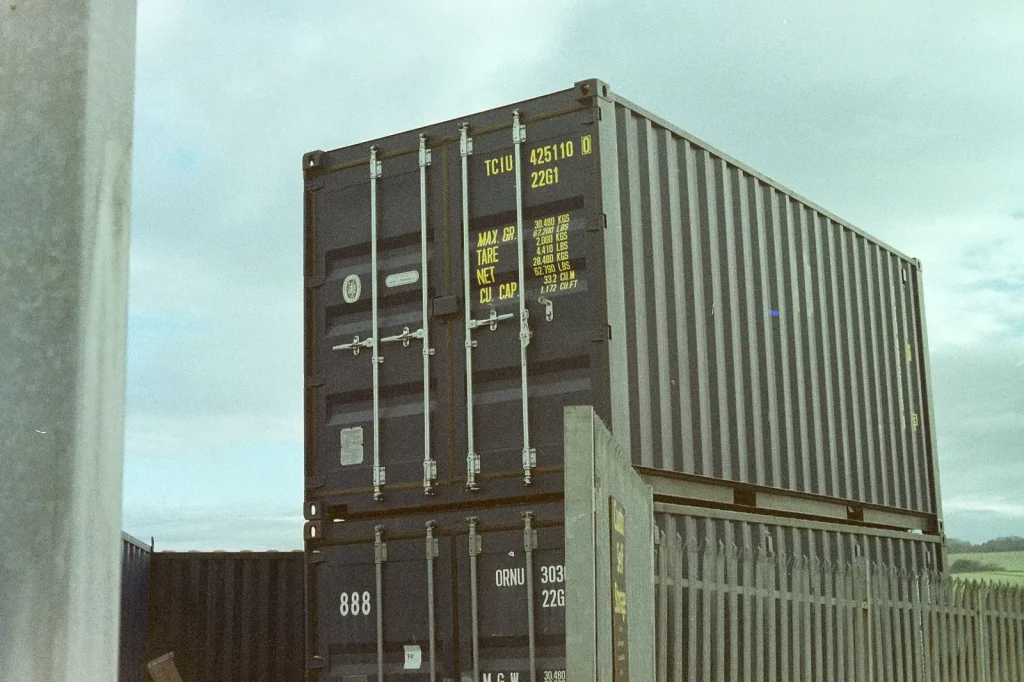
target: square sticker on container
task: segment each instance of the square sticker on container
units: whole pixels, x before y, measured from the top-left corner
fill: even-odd
[[[362,427],[354,427],[352,428],[342,429],[340,433],[340,461],[341,465],[351,465],[363,463],[364,457],[364,439]]]
[[[420,645],[404,645],[404,669],[411,670],[417,670],[421,668],[422,664],[422,651]]]

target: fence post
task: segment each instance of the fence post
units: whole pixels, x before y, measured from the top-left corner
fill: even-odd
[[[865,661],[864,662],[867,673],[866,678],[867,682],[874,682],[874,667],[873,644],[874,634],[872,626],[871,609],[871,585],[870,562],[866,554],[862,553],[859,545],[854,546],[855,561],[863,560],[863,598],[862,617],[863,621]]]
[[[975,629],[976,639],[976,659],[978,663],[978,682],[989,682],[990,678],[990,668],[987,643],[985,633],[985,616],[984,609],[985,591],[983,586],[979,584],[975,596],[976,625]]]

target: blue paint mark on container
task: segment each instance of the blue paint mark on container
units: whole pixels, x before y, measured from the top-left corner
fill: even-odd
[[[767,314],[773,317],[779,317],[781,313],[777,310],[766,310],[766,314]]]

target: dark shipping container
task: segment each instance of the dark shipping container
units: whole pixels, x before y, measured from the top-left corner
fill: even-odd
[[[122,532],[121,600],[120,605],[119,649],[119,682],[146,682],[146,659],[149,622],[150,573],[152,546]]]
[[[324,662],[324,679],[345,679],[346,675],[363,675],[375,680],[380,660],[386,676],[412,675],[435,668],[438,679],[459,679],[455,671],[472,671],[475,648],[483,664],[478,670],[486,678],[523,670],[529,639],[534,638],[536,667],[543,675],[565,670],[564,649],[564,522],[561,502],[385,519],[341,524],[330,541],[309,555],[310,588],[314,596],[313,651]],[[535,595],[532,605],[525,596]]]
[[[296,682],[304,678],[304,634],[305,622],[303,554],[297,552],[155,552],[152,556],[149,614],[150,618],[148,661],[173,652],[175,664],[183,679],[189,682]]]
[[[654,665],[653,642],[676,636],[656,621],[654,601],[655,533],[668,533],[703,546],[758,548],[793,557],[811,557],[838,564],[863,560],[912,570],[937,569],[943,565],[941,537],[851,524],[767,516],[734,509],[711,509],[655,501],[653,491],[635,472],[588,408],[569,408],[565,441],[568,484],[561,499],[521,499],[516,504],[415,514],[403,512],[372,519],[310,523],[316,532],[307,542],[309,680],[472,680],[492,682],[536,681],[598,679],[587,670],[601,667],[614,636],[615,611],[608,593],[622,592],[623,636],[628,639],[630,673],[637,679],[654,679],[641,673]],[[611,532],[617,509],[626,520],[618,542]],[[616,564],[624,571],[621,583],[614,581]]]
[[[547,503],[343,523],[310,553],[309,576],[312,654],[318,658],[314,670],[323,680],[376,679],[379,660],[386,679],[426,679],[432,666],[438,679],[529,680],[530,625],[533,621],[534,665],[538,680],[565,680],[565,603],[574,591],[565,581],[564,504]],[[795,557],[811,557],[838,563],[854,562],[863,556],[885,565],[897,565],[908,570],[923,570],[941,565],[941,542],[932,537],[738,514],[733,519],[706,509],[657,506],[657,526],[702,544],[771,549]],[[477,675],[469,676],[475,659],[479,661]]]
[[[884,525],[938,532],[941,526],[920,264],[592,81],[551,95],[333,151],[305,154],[306,516],[313,521],[351,518],[418,506],[476,503],[563,490],[562,407],[590,403],[646,471],[733,486],[723,494],[755,502],[775,494],[773,505],[798,513],[827,500],[854,520],[888,509]]]

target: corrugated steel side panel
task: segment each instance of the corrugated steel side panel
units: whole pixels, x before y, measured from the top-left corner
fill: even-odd
[[[149,612],[151,547],[127,534],[122,533],[121,601],[120,610],[119,659],[119,682],[146,682],[146,653],[149,628]]]
[[[602,171],[603,192],[609,227],[606,251],[609,268],[622,266],[625,288],[620,292],[609,286],[608,307],[614,333],[626,337],[628,380],[611,385],[629,416],[628,430],[620,413],[612,426],[619,439],[628,433],[635,464],[939,514],[925,381],[922,312],[917,263],[637,107],[611,95],[603,101],[599,141],[603,163],[616,163],[618,172]]]
[[[152,558],[151,578],[149,660],[172,651],[182,678],[191,682],[297,682],[303,679],[304,585],[302,552],[156,552]]]

